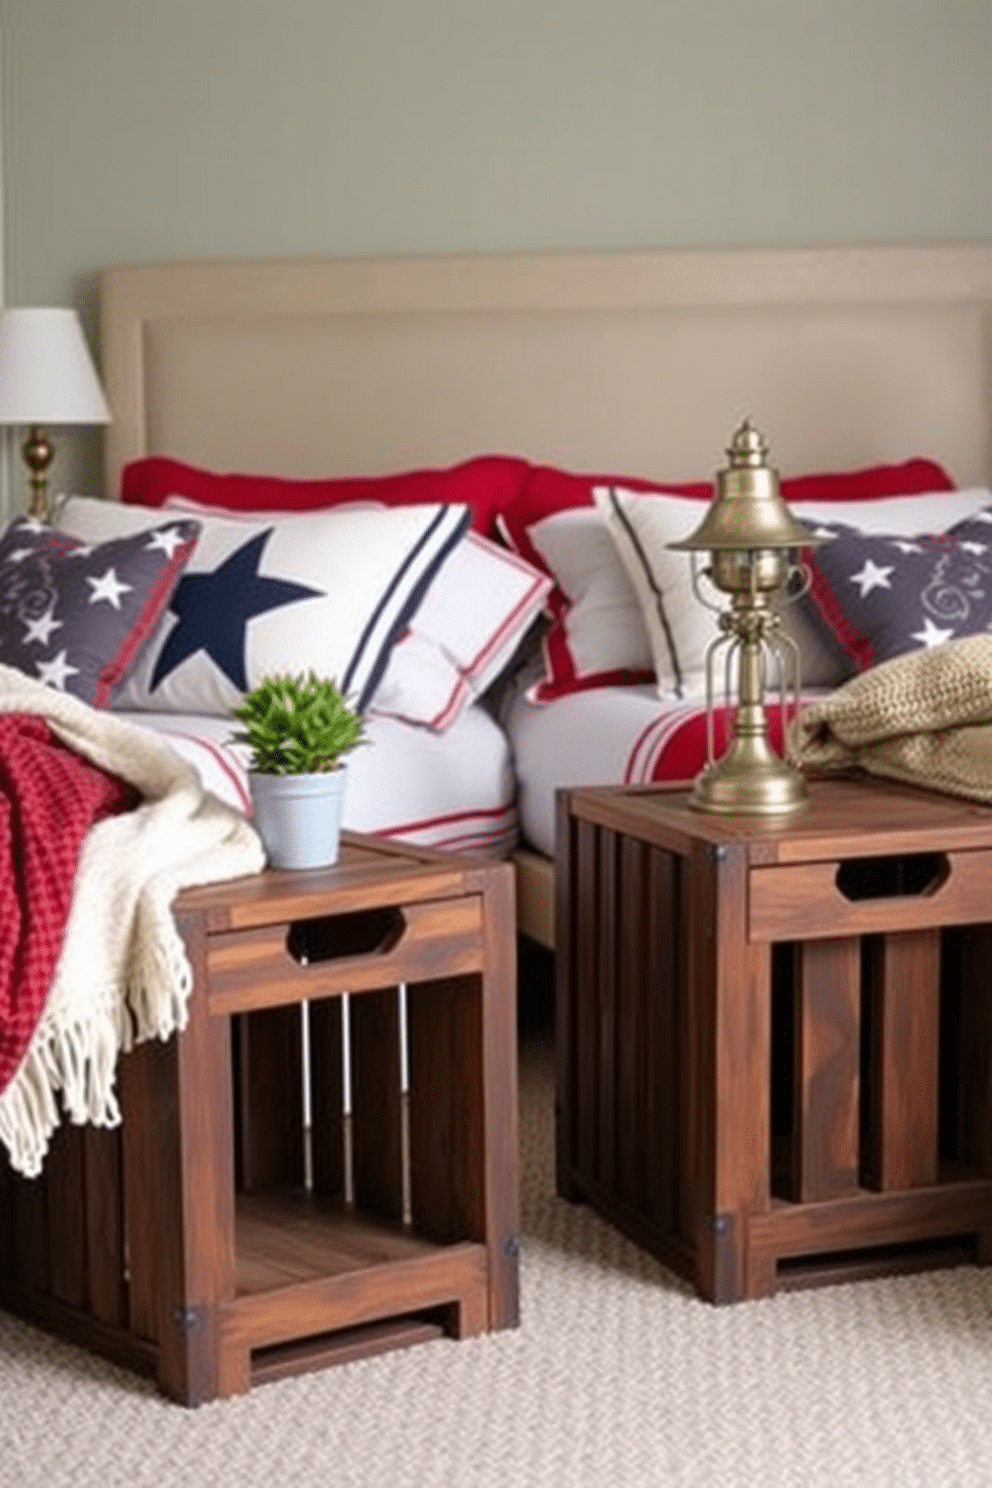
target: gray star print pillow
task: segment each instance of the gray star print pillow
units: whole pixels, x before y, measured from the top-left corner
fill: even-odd
[[[829,539],[817,548],[804,550],[803,556],[812,574],[810,591],[801,603],[825,639],[843,653],[849,674],[911,650],[932,647],[957,638],[992,629],[992,508],[987,508],[940,533],[921,534],[914,537],[862,532],[838,522],[817,523],[813,530]]]
[[[70,693],[97,707],[107,707],[113,687],[128,673],[165,608],[196,543],[201,523],[191,519],[166,521],[141,532],[92,545],[55,530],[28,516],[15,519],[0,538],[0,660],[51,686]]]

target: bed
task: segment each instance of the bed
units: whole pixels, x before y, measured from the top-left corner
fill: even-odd
[[[965,488],[979,506],[992,466],[992,247],[973,245],[851,248],[142,264],[109,267],[100,274],[100,359],[114,418],[106,433],[106,494],[117,497],[126,468],[158,456],[213,472],[247,472],[299,481],[454,468],[487,454],[522,462],[545,483],[591,486],[680,487],[697,508],[742,416],[757,420],[783,476],[904,466],[918,457],[936,462],[946,481],[922,477],[911,490],[926,498],[934,485]],[[406,814],[393,802],[379,819],[353,816],[350,825],[415,834],[438,844],[515,852],[520,929],[546,946],[554,946],[552,804],[556,785],[614,779],[653,779],[679,726],[698,728],[698,698],[659,699],[648,655],[628,666],[600,668],[599,682],[534,702],[542,662],[507,663],[498,700],[474,698],[459,722],[477,731],[466,755],[483,796]],[[377,725],[389,739],[362,764],[377,780],[415,774],[445,782],[453,775],[439,735],[394,719]],[[177,736],[199,733],[175,714],[160,721]],[[495,535],[513,539],[512,528],[494,520]]]

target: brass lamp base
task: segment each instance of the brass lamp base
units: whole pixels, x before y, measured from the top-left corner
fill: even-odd
[[[802,773],[779,755],[765,737],[734,738],[727,751],[719,760],[708,766],[696,777],[689,804],[696,809],[730,814],[783,815],[801,809],[807,802],[807,787]]]
[[[23,460],[28,473],[29,501],[28,511],[30,516],[46,523],[50,518],[48,475],[55,451],[44,429],[35,425],[30,428],[21,450]]]

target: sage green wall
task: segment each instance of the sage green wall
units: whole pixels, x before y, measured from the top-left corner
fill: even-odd
[[[7,303],[77,303],[92,326],[93,272],[105,261],[150,258],[992,238],[992,88],[992,0],[0,0],[4,286]],[[95,441],[70,441],[77,478],[95,478]]]

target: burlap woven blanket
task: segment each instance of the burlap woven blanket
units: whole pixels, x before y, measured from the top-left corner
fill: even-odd
[[[135,787],[143,799],[136,809],[101,820],[87,832],[78,861],[69,915],[59,957],[39,1021],[21,1063],[0,1096],[0,1139],[9,1151],[12,1166],[29,1177],[38,1173],[60,1115],[58,1100],[72,1122],[117,1125],[120,1115],[115,1093],[117,1056],[134,1042],[151,1037],[167,1038],[185,1025],[193,974],[170,907],[179,889],[261,870],[265,855],[256,832],[244,817],[204,790],[195,771],[162,738],[111,713],[100,711],[0,664],[0,713],[34,714],[44,719],[57,737],[80,755]]]
[[[859,767],[869,772],[955,795],[992,802],[992,634],[980,634],[900,656],[856,676],[826,698],[803,708],[791,727],[791,744],[798,761],[807,766],[828,768]]]

